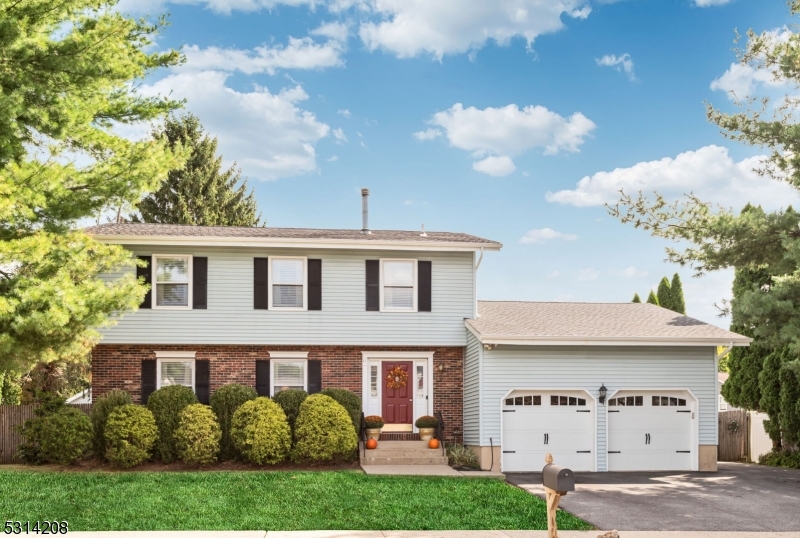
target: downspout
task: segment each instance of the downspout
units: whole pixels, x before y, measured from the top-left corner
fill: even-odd
[[[719,370],[719,360],[727,355],[733,349],[733,342],[730,342],[720,354],[715,346],[715,361],[714,365],[715,373],[715,398],[716,414],[718,415],[719,411],[720,397],[720,384],[718,376]],[[716,442],[719,446],[719,434],[717,430],[716,435]],[[745,457],[749,460],[749,450]],[[749,442],[749,434],[747,439]]]
[[[484,249],[482,246],[480,249],[480,255],[477,261],[474,265],[473,270],[473,286],[474,308],[474,317],[476,320],[479,316],[478,308],[477,287],[477,272],[482,262],[484,254]],[[473,254],[473,260],[477,252],[476,250]]]

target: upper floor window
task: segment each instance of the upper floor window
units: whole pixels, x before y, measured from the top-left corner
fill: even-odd
[[[417,260],[381,260],[381,311],[417,311]]]
[[[305,310],[307,303],[306,283],[307,265],[307,258],[291,257],[272,257],[271,262],[271,271],[269,271],[271,294],[271,308]]]
[[[192,256],[154,255],[153,262],[155,274],[152,283],[155,293],[155,308],[190,309],[192,303],[191,299],[192,289]]]

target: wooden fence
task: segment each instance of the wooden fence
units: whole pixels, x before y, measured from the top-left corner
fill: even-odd
[[[741,410],[732,410],[718,413],[718,434],[719,438],[718,453],[718,461],[733,462],[746,462],[748,458],[749,420],[749,415],[747,411]]]
[[[0,405],[0,464],[18,463],[16,456],[17,448],[22,441],[21,436],[17,430],[16,426],[21,426],[27,420],[34,417],[34,410],[36,406],[32,404],[26,405]],[[83,411],[88,414],[91,409],[91,404],[72,404],[71,406]]]

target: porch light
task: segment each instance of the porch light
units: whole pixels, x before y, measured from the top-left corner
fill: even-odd
[[[600,404],[604,404],[605,402],[606,397],[607,393],[607,389],[603,383],[599,389],[599,400]]]

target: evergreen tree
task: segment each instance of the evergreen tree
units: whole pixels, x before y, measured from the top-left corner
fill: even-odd
[[[659,283],[657,288],[657,292],[658,304],[662,307],[670,310],[674,310],[672,303],[672,300],[669,280],[664,276]]]
[[[207,136],[196,115],[188,114],[181,117],[169,117],[161,129],[154,130],[153,138],[166,140],[169,148],[185,147],[190,153],[184,167],[170,171],[167,179],[158,190],[145,197],[137,206],[143,222],[215,226],[258,226],[261,219],[253,192],[247,190],[247,181],[241,181],[240,170],[235,169],[235,164],[225,171],[221,170],[222,157],[217,155],[217,139]],[[133,220],[140,220],[135,215]]]
[[[634,303],[640,303],[642,302],[638,294],[639,293],[635,293],[633,298],[631,302]]]
[[[780,394],[780,428],[782,439],[782,444],[796,447],[800,441],[800,380],[796,372],[789,366],[794,358],[796,362],[796,355],[792,355],[788,356],[784,354],[784,361],[779,372]]]
[[[646,301],[648,303],[656,305],[659,305],[659,301],[657,296],[656,295],[651,289],[650,292]]]
[[[671,304],[672,304],[670,308],[674,311],[684,315],[686,315],[686,307],[682,284],[679,274],[675,273],[672,280],[670,288]]]
[[[771,353],[764,358],[762,369],[758,376],[761,399],[759,404],[760,410],[769,415],[769,420],[764,421],[764,429],[772,440],[774,449],[781,448],[782,442],[780,413],[781,409],[780,372],[783,361],[782,352],[776,351]]]

